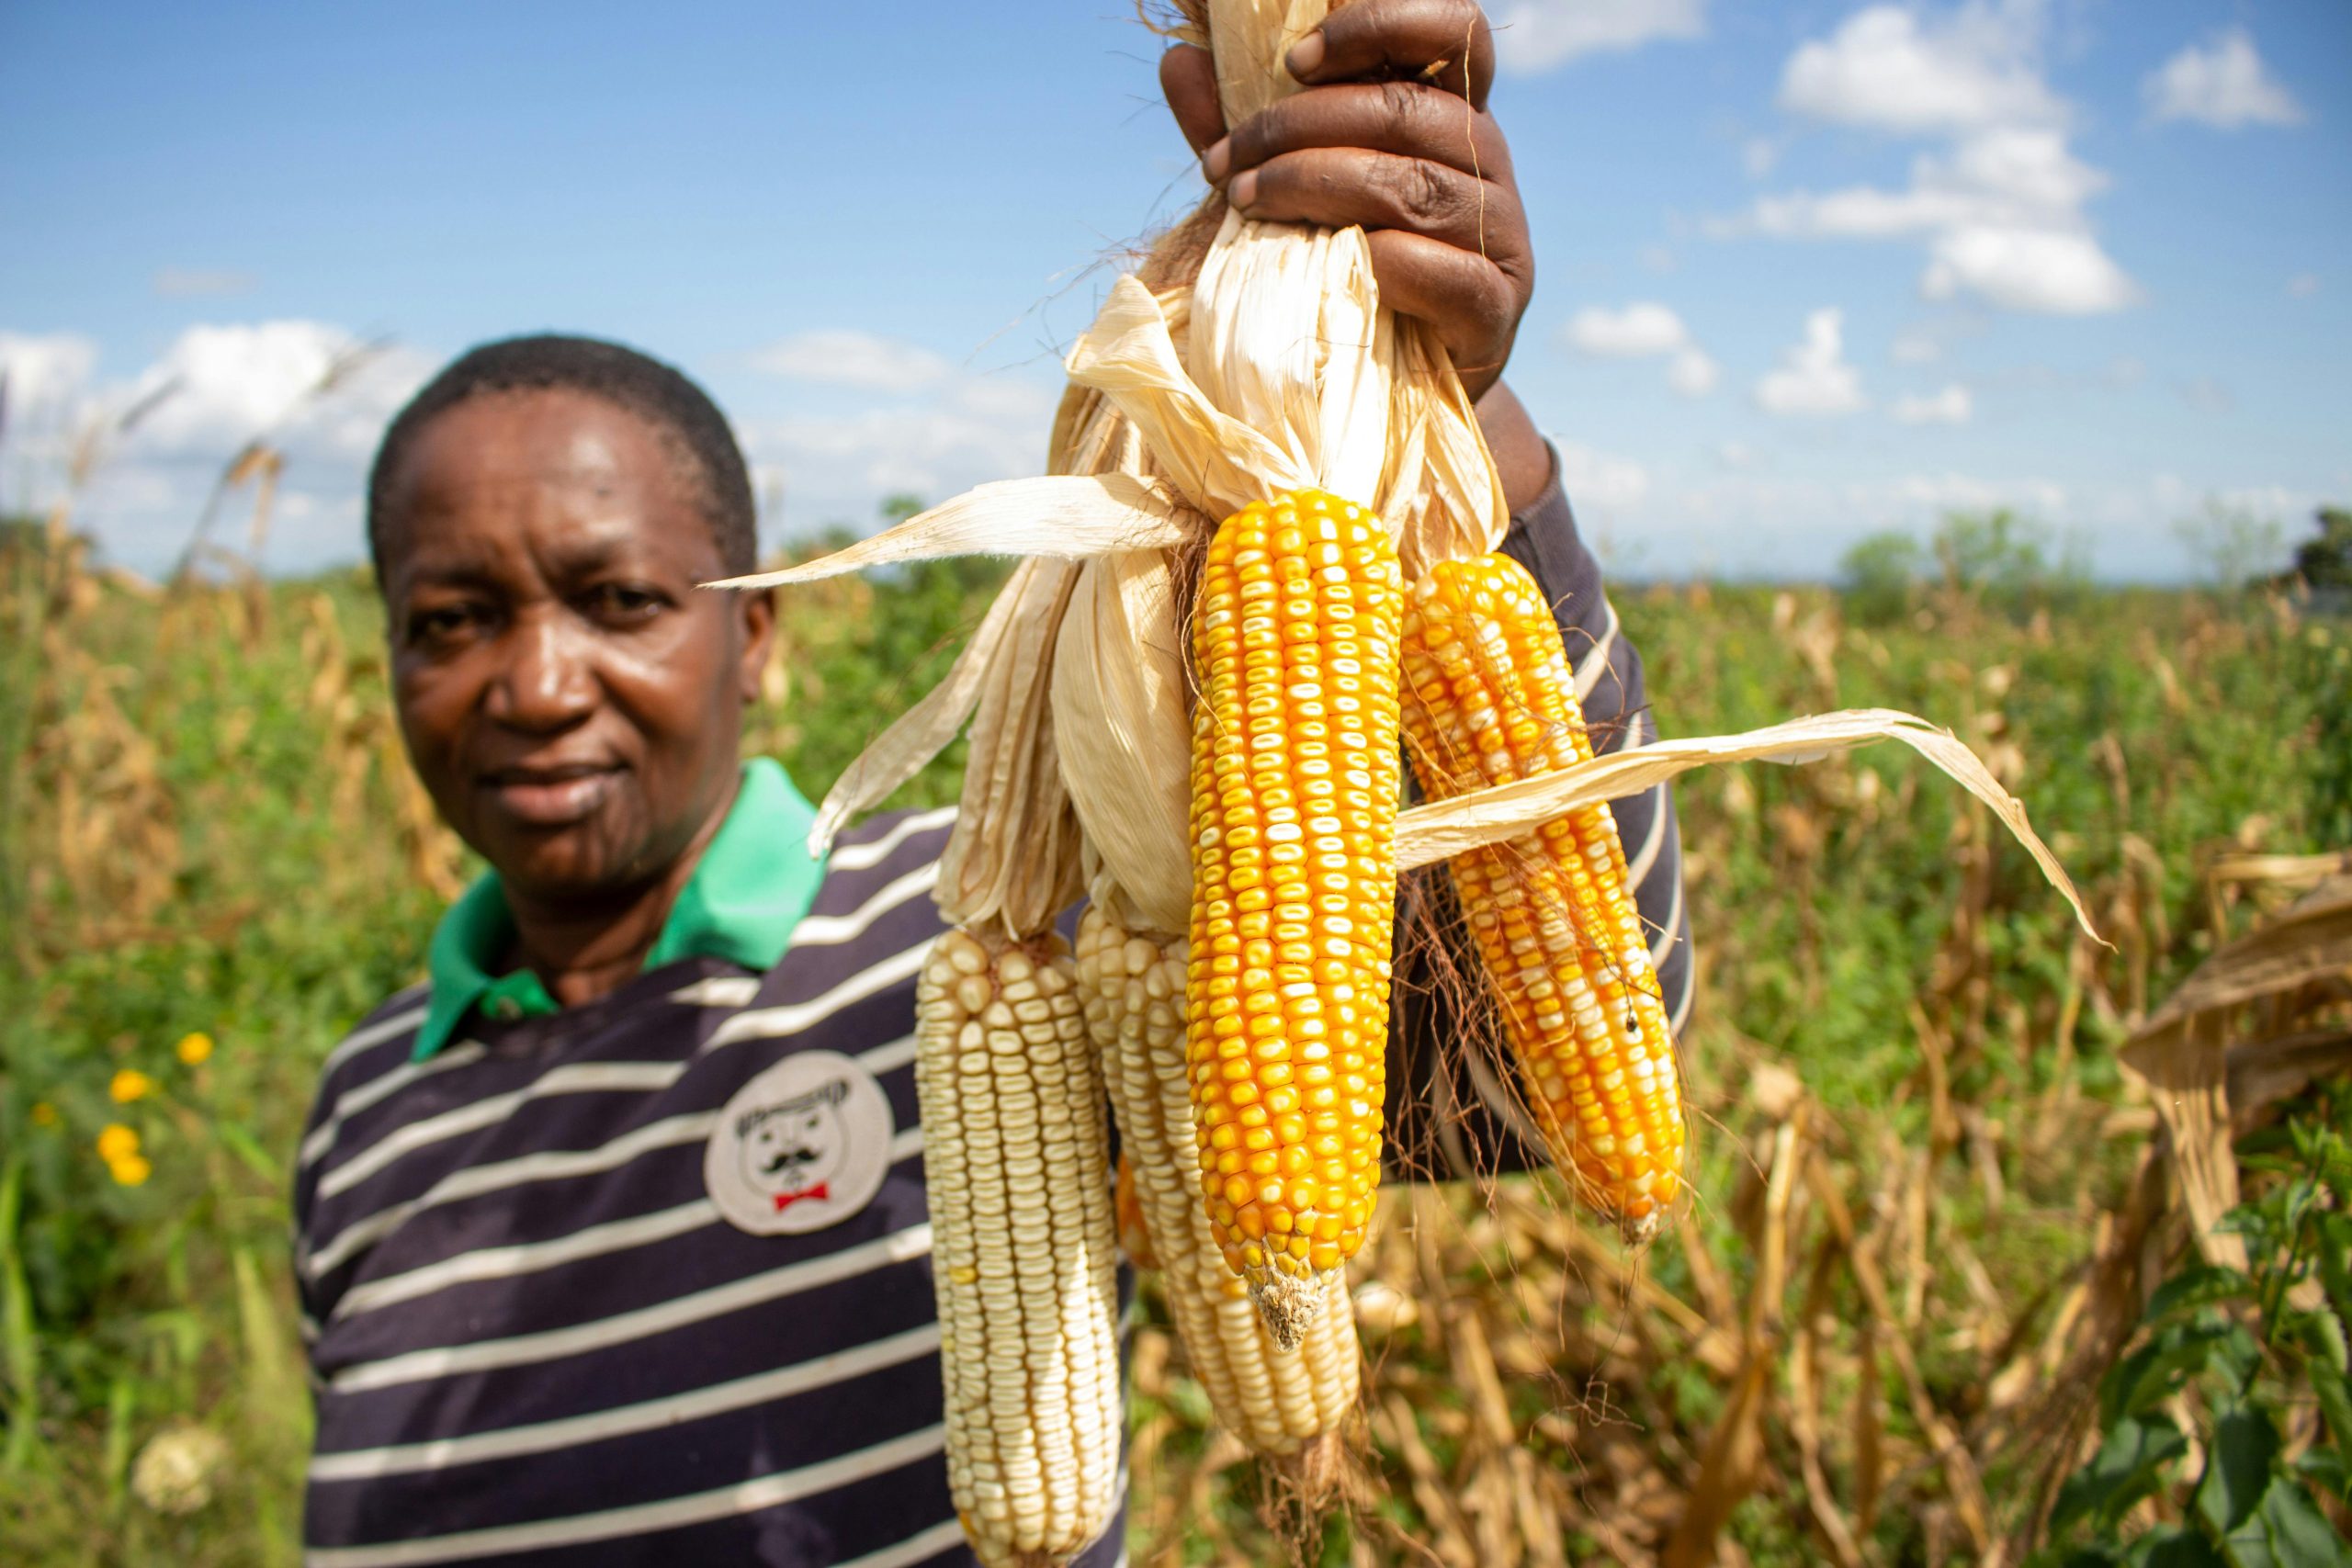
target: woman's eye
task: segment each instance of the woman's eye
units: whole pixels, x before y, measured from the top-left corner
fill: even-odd
[[[411,638],[423,641],[444,641],[459,635],[474,622],[476,615],[471,606],[439,606],[417,612],[409,620]]]
[[[661,602],[657,595],[648,591],[621,584],[605,584],[592,590],[588,596],[589,605],[595,614],[605,618],[628,620],[643,618],[658,609]]]

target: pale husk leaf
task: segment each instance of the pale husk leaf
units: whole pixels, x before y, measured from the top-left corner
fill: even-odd
[[[959,734],[978,700],[986,673],[1012,622],[1016,609],[1039,569],[1035,562],[1023,562],[1009,580],[941,682],[868,745],[842,774],[822,802],[808,839],[809,853],[821,859],[844,825],[876,806],[922,769]]]
[[[1794,764],[1883,740],[1894,740],[1914,749],[1991,808],[2070,904],[2084,932],[2102,942],[2075,886],[2029,822],[2024,807],[2002,787],[1974,753],[1948,731],[1898,710],[1856,709],[1801,718],[1736,735],[1664,740],[1601,756],[1584,763],[1407,810],[1398,818],[1396,842],[1399,869],[1427,864],[1516,836],[1586,805],[1629,796],[1709,763],[1768,761]]]
[[[1367,504],[1376,495],[1387,460],[1395,318],[1378,308],[1368,245],[1361,229],[1329,231],[1250,221],[1229,210],[1193,291],[1185,364],[1203,398],[1283,448],[1294,471],[1308,475],[1318,489]]]
[[[1062,627],[1053,671],[1053,701],[1064,780],[1093,852],[1125,892],[1128,908],[1145,929],[1173,933],[1187,927],[1191,885],[1188,845],[1189,743],[1185,715],[1185,673],[1174,612],[1172,578],[1164,557],[1156,550],[1105,556],[1085,566]]]
[[[1059,907],[1050,896],[1065,886],[1070,902],[1079,891],[1073,820],[1053,742],[1048,679],[1055,637],[1080,569],[1071,562],[1036,559],[1012,614],[1012,625],[988,664],[971,731],[961,811],[942,859],[936,902],[950,920],[972,927],[1001,919],[1011,934],[1023,938],[1049,924]]]
[[[1283,491],[1311,486],[1316,476],[1279,444],[1212,404],[1189,376],[1160,301],[1136,278],[1121,277],[1096,321],[1073,349],[1066,367],[1072,380],[1102,392],[1138,430],[1158,466],[1186,502],[1209,517],[1221,517]]]
[[[976,555],[1082,558],[1113,550],[1158,547],[1181,543],[1187,530],[1162,488],[1135,474],[1105,473],[1051,476],[986,483],[871,537],[814,560],[787,569],[708,582],[707,588],[754,589],[793,585],[883,565]]]
[[[1331,10],[1329,0],[1210,0],[1206,8],[1210,46],[1216,67],[1221,107],[1227,126],[1237,125],[1297,90],[1299,85],[1280,62],[1307,32],[1319,26]]]

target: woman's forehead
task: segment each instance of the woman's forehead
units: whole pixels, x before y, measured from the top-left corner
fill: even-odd
[[[485,392],[444,411],[418,434],[390,489],[397,522],[391,541],[396,558],[420,548],[435,557],[499,554],[551,530],[564,534],[569,552],[606,554],[628,547],[717,555],[699,493],[677,443],[647,418],[593,394],[560,388]]]

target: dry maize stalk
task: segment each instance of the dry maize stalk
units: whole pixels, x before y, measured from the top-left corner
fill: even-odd
[[[1178,1336],[1220,1422],[1260,1453],[1276,1460],[1298,1494],[1313,1504],[1328,1495],[1344,1464],[1342,1429],[1358,1396],[1360,1364],[1353,1318],[1338,1272],[1323,1278],[1326,1301],[1295,1349],[1278,1347],[1239,1280],[1227,1267],[1198,1195],[1193,1111],[1186,1080],[1185,940],[1133,933],[1096,903],[1080,920],[1076,962],[1090,1028],[1101,1052],[1136,1210],[1148,1235]]]
[[[1311,490],[1238,511],[1217,531],[1204,565],[1193,633],[1195,679],[1191,819],[1194,874],[1187,991],[1188,1057],[1204,1193],[1220,1247],[1283,1344],[1294,1344],[1324,1299],[1325,1283],[1363,1244],[1379,1184],[1396,870],[1393,841],[1398,794],[1396,657],[1402,595],[1394,549],[1380,521],[1358,506]]]
[[[1051,934],[1023,942],[956,929],[938,938],[918,980],[917,1082],[924,1130],[951,1491],[968,1540],[989,1568],[1052,1568],[1078,1554],[1107,1527],[1117,1506],[1123,1399],[1116,1325],[1116,1244],[1101,1080],[1066,944]]]
[[[1455,856],[1450,870],[1500,1009],[1525,1095],[1555,1163],[1583,1200],[1639,1241],[1656,1233],[1678,1189],[1685,1138],[1672,1040],[1615,821],[1608,804],[1591,804],[1515,837]],[[1558,627],[1533,578],[1508,557],[1490,555],[1439,564],[1409,591],[1403,628],[1404,720],[1414,768],[1425,792],[1435,800],[1570,767],[1593,756]]]

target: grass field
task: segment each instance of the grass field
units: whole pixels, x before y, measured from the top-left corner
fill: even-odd
[[[1990,760],[2081,884],[2111,951],[2086,941],[2023,853],[1939,774],[1892,746],[1797,769],[1755,766],[1694,774],[1680,793],[1702,993],[1683,1052],[1693,1087],[1696,1201],[1679,1231],[1634,1260],[1535,1180],[1394,1190],[1359,1288],[1372,1365],[1366,1439],[1375,1483],[1357,1519],[1312,1549],[1332,1562],[2016,1562],[2092,1427],[2088,1391],[2120,1344],[2102,1337],[2101,1259],[2133,1239],[2160,1272],[2185,1235],[2143,1162],[2155,1118],[2113,1054],[2128,1027],[2208,953],[2283,897],[2212,874],[2222,852],[2312,852],[2346,840],[2352,769],[2316,739],[2348,734],[2345,626],[2305,622],[2285,600],[2008,583],[1999,594],[1947,583],[1892,603],[1766,588],[1630,589],[1619,601],[1669,735],[1731,731],[1835,706],[1892,705],[1947,725]],[[294,1561],[308,1407],[288,1290],[285,1173],[319,1058],[358,1013],[419,973],[431,924],[469,868],[407,775],[386,705],[379,610],[361,576],[155,590],[83,569],[75,550],[23,535],[6,551],[0,648],[0,1556],[12,1562],[243,1564]],[[885,715],[927,688],[998,578],[990,568],[941,567],[810,589],[786,602],[785,647],[750,738],[820,792]],[[1251,1464],[1217,1435],[1170,1337],[1148,1315],[1135,1348],[1132,1544],[1137,1563],[1272,1561]],[[148,1450],[161,1434],[201,1483],[171,1497]],[[954,751],[909,787],[904,803],[952,799]]]

